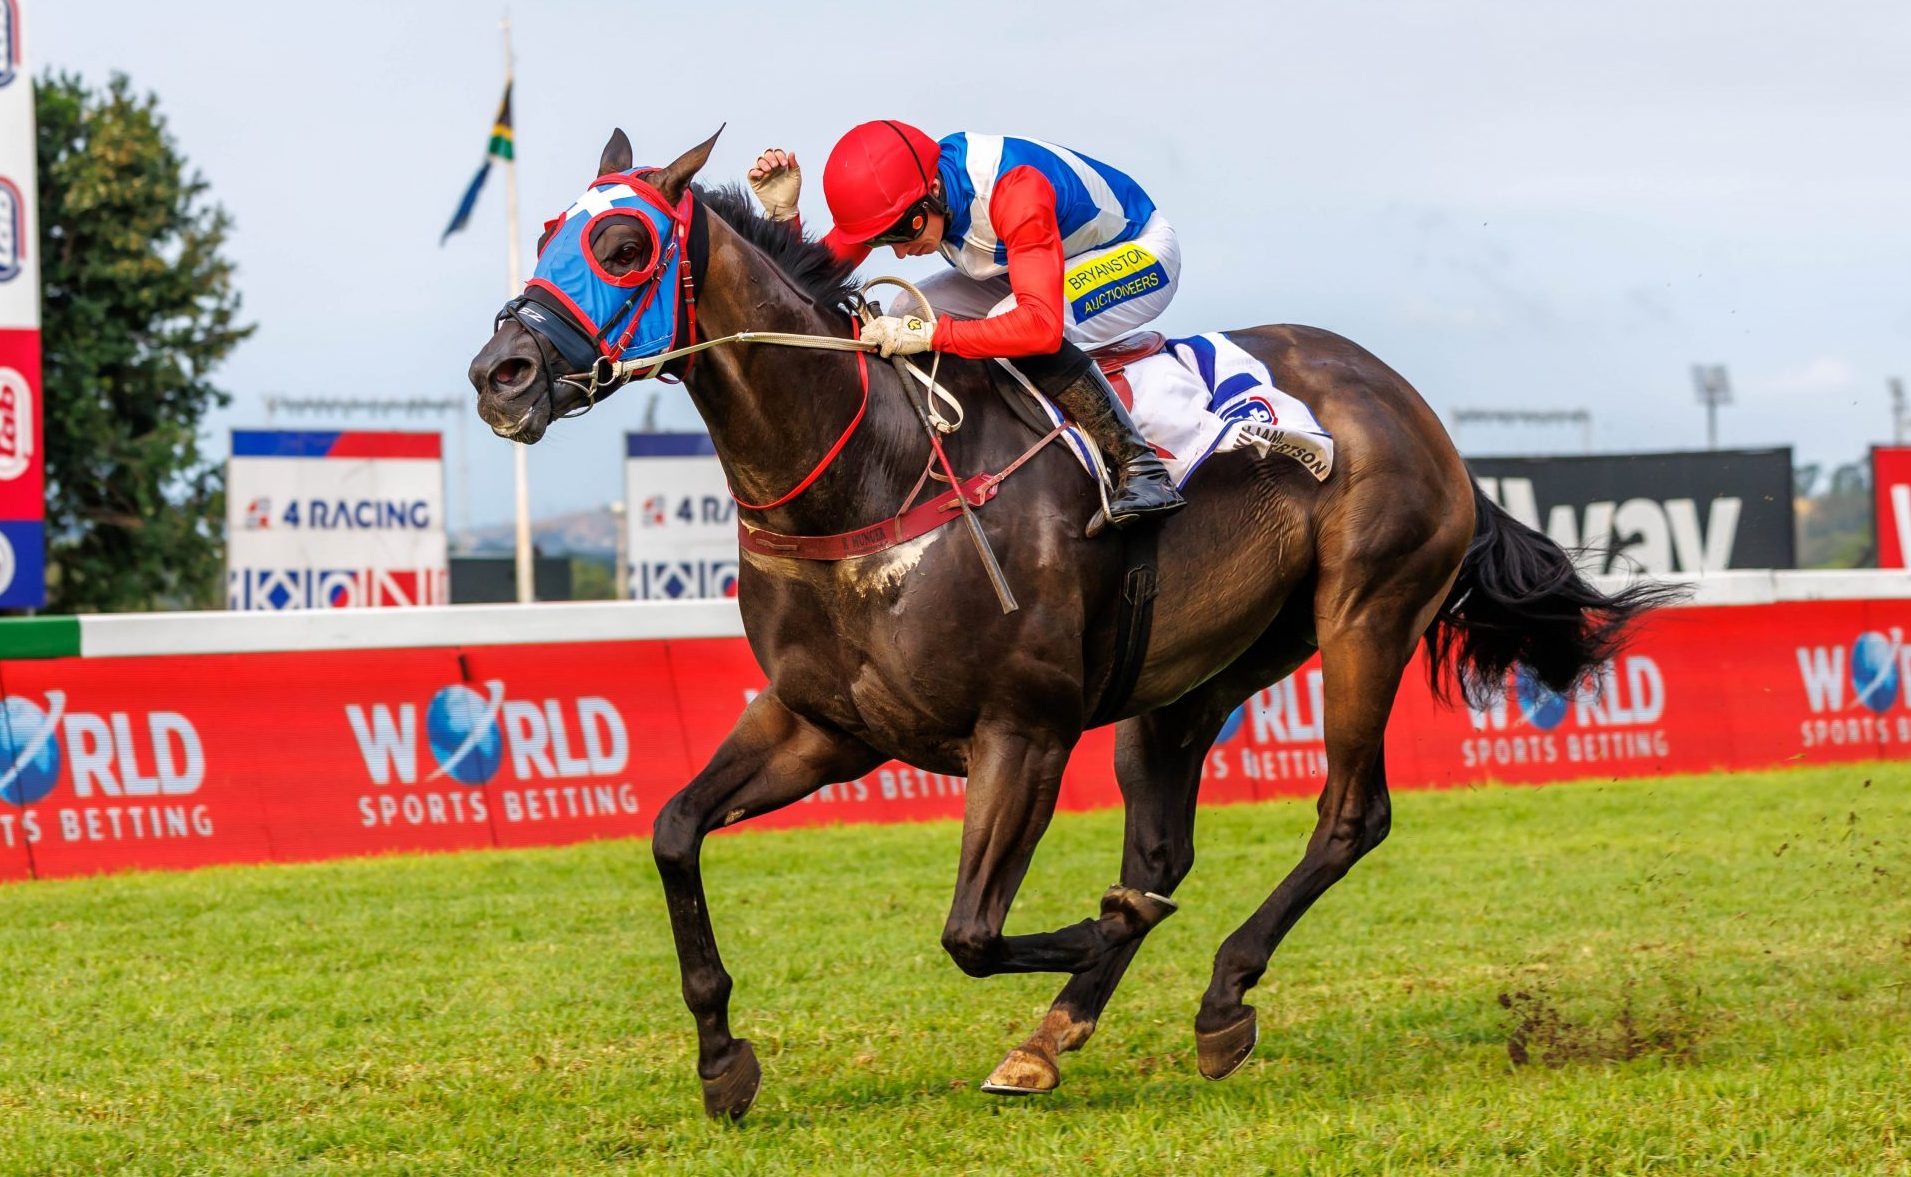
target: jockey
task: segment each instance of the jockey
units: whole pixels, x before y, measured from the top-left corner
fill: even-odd
[[[886,357],[935,350],[969,358],[1015,358],[1017,367],[1090,435],[1116,475],[1107,520],[1117,526],[1170,513],[1185,505],[1159,458],[1139,433],[1107,380],[1083,349],[1109,342],[1157,317],[1171,300],[1179,272],[1179,247],[1174,230],[1135,181],[1109,166],[1064,148],[1032,139],[956,132],[937,142],[909,124],[886,120],[857,125],[836,144],[824,168],[824,194],[836,225],[822,240],[842,260],[859,265],[875,247],[891,246],[898,258],[940,253],[955,269],[920,283],[923,294],[943,316],[930,328],[912,314],[909,296],[863,330]],[[795,221],[802,177],[793,154],[773,147],[761,154],[747,176],[768,216]]]

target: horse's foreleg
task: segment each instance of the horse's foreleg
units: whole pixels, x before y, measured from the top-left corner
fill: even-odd
[[[751,703],[704,770],[662,808],[653,827],[653,851],[665,891],[681,971],[683,996],[696,1022],[698,1034],[698,1073],[702,1081],[706,1111],[713,1117],[739,1118],[749,1109],[760,1081],[760,1070],[749,1041],[732,1037],[727,1016],[732,982],[721,961],[707,909],[700,871],[700,847],[709,831],[788,805],[827,783],[851,779],[873,768],[882,758],[860,742],[800,718],[766,692]]]
[[[1260,980],[1278,944],[1316,899],[1389,834],[1391,809],[1385,778],[1383,735],[1399,681],[1437,600],[1423,606],[1416,600],[1374,600],[1319,624],[1324,693],[1323,715],[1328,777],[1317,803],[1317,823],[1302,858],[1249,920],[1226,939],[1217,953],[1211,981],[1195,1020],[1201,1072],[1211,1079],[1225,1078],[1246,1061],[1257,1039],[1254,1010],[1243,1003],[1244,994]],[[1338,601],[1337,590],[1324,585],[1317,599]]]
[[[1238,695],[1217,690],[1122,724],[1117,731],[1116,772],[1126,808],[1121,883],[1132,890],[1169,897],[1191,868],[1194,856],[1193,831],[1198,787],[1206,754]],[[1081,1047],[1094,1032],[1099,1017],[1143,941],[1139,935],[1106,951],[1098,962],[1071,978],[1028,1040],[1005,1056],[982,1088],[996,1094],[1027,1094],[1051,1091],[1060,1083],[1058,1055]]]
[[[1078,971],[1099,960],[1106,946],[1095,930],[1098,921],[1043,935],[1004,936],[1001,928],[1039,840],[1053,816],[1062,774],[1076,735],[985,720],[972,739],[961,852],[955,898],[942,936],[943,947],[966,974],[979,977],[1007,972]],[[1106,920],[1119,921],[1131,918],[1120,911]]]

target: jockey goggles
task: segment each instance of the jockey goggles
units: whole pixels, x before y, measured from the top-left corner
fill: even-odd
[[[921,233],[932,213],[943,211],[940,200],[932,194],[915,202],[891,228],[863,243],[872,248],[904,244],[915,240]]]
[[[600,358],[615,362],[658,354],[672,347],[679,332],[679,299],[692,206],[688,190],[674,209],[658,189],[638,177],[649,168],[599,177],[565,213],[547,224],[536,269],[523,294],[504,305],[498,319],[513,318],[545,340],[577,372],[591,372]],[[591,248],[594,235],[613,218],[628,217],[638,222],[651,249],[645,264],[626,273],[613,275],[602,267]]]

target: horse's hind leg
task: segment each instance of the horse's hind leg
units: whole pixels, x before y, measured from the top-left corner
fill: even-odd
[[[653,851],[665,891],[681,970],[683,996],[698,1026],[698,1069],[708,1115],[740,1119],[755,1099],[761,1072],[749,1041],[732,1037],[727,1018],[732,981],[722,966],[708,912],[700,872],[700,847],[708,832],[788,805],[827,783],[851,779],[875,767],[883,758],[849,736],[819,727],[790,712],[768,691],[752,702],[704,769],[658,813],[653,832]]]
[[[1211,1079],[1224,1078],[1245,1062],[1257,1038],[1253,1009],[1242,1002],[1246,992],[1261,978],[1278,943],[1319,896],[1388,835],[1391,805],[1386,785],[1382,738],[1400,678],[1450,579],[1433,555],[1440,550],[1431,544],[1426,556],[1398,563],[1392,573],[1348,590],[1344,578],[1323,578],[1316,600],[1329,607],[1317,619],[1322,659],[1327,780],[1317,804],[1318,821],[1302,858],[1249,920],[1223,942],[1195,1024],[1201,1072]]]

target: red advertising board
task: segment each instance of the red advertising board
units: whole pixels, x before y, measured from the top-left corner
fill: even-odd
[[[18,327],[0,324],[0,607],[37,607],[45,603],[44,554],[44,460],[41,418],[41,339],[38,327]]]
[[[1911,447],[1878,447],[1872,448],[1872,468],[1874,492],[1874,533],[1877,545],[1877,565],[1881,568],[1907,568],[1907,555],[1911,555]]]
[[[475,648],[13,661],[0,664],[0,880],[410,851],[552,844],[648,834],[659,807],[707,761],[764,680],[742,638]],[[1515,673],[1502,699],[1482,709],[1436,705],[1417,662],[1397,697],[1386,750],[1394,788],[1621,777],[1911,757],[1911,601],[1844,601],[1667,610],[1655,615],[1635,645],[1569,698]],[[1203,802],[1222,803],[1317,794],[1327,770],[1319,660],[1245,702],[1224,728],[1205,761]],[[749,828],[960,817],[965,780],[891,763],[752,822]],[[1112,728],[1085,735],[1062,782],[1062,808],[1117,806]]]
[[[38,329],[0,328],[0,519],[26,521],[44,517],[44,461],[39,420],[41,370],[41,343]]]

